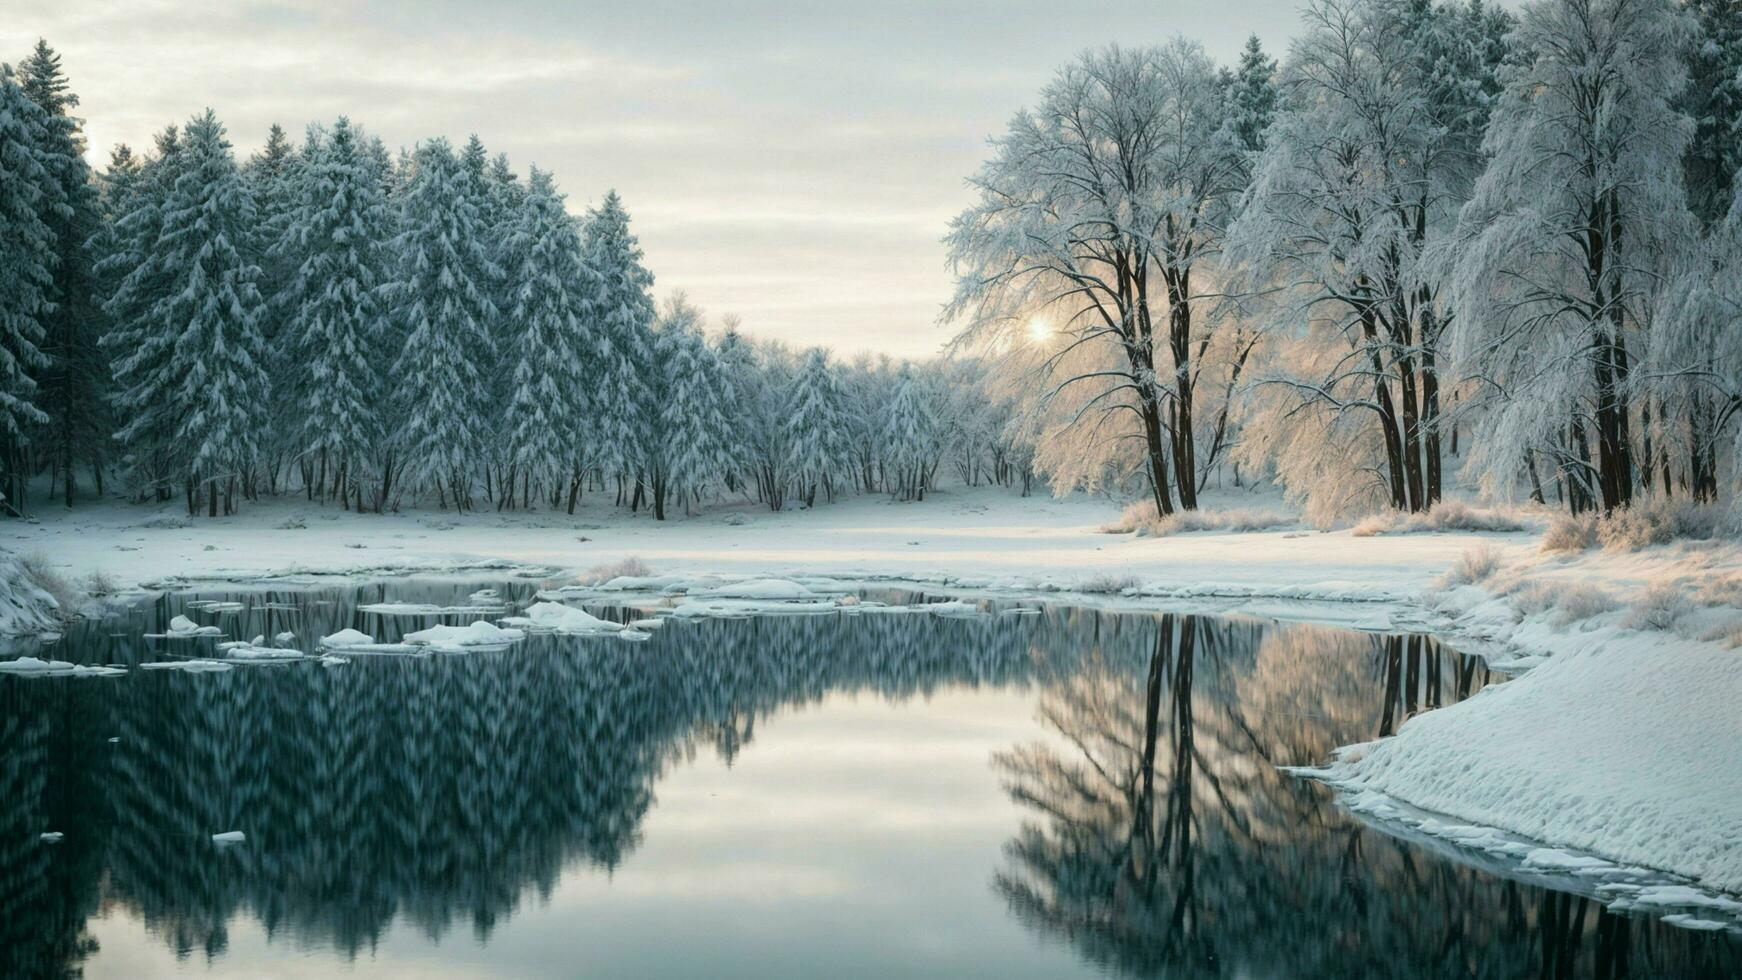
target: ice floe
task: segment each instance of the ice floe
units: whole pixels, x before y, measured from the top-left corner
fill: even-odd
[[[597,618],[583,610],[554,602],[538,602],[527,608],[522,616],[506,617],[499,621],[506,626],[544,632],[554,632],[570,635],[599,635],[621,631],[625,628],[622,624]]]

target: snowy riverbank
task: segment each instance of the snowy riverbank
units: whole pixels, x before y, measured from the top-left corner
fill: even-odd
[[[1465,702],[1413,719],[1393,738],[1346,752],[1329,773],[1350,788],[1377,792],[1425,809],[1742,893],[1742,711],[1742,653],[1728,645],[1742,626],[1742,548],[1730,543],[1671,544],[1629,553],[1542,554],[1535,532],[1358,535],[1296,526],[1256,532],[1200,532],[1153,538],[1101,533],[1117,512],[1104,500],[1020,498],[1004,490],[953,490],[918,505],[860,498],[813,510],[772,514],[747,507],[659,524],[588,503],[579,514],[361,515],[282,500],[249,507],[240,519],[189,521],[174,511],[112,505],[0,525],[0,548],[41,555],[70,581],[100,572],[119,587],[409,572],[450,573],[495,567],[561,582],[586,569],[636,556],[663,573],[826,575],[848,580],[908,580],[960,591],[1086,592],[1097,599],[1326,621],[1372,630],[1427,630],[1528,673]]]

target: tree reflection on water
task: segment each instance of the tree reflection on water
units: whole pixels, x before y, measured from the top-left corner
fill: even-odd
[[[426,658],[361,658],[335,670],[304,664],[201,675],[140,671],[109,681],[0,679],[0,975],[73,974],[98,951],[87,922],[119,910],[183,957],[219,957],[239,916],[257,919],[272,942],[364,956],[399,922],[434,940],[463,927],[483,943],[528,900],[547,901],[564,875],[610,872],[632,859],[662,776],[702,751],[735,760],[772,716],[843,693],[898,701],[944,690],[1031,690],[1052,741],[1008,748],[993,760],[1024,822],[995,875],[996,889],[1029,929],[1066,939],[1087,960],[1127,975],[1480,976],[1662,975],[1737,967],[1735,944],[1608,913],[1579,899],[1472,870],[1366,828],[1328,803],[1324,788],[1278,773],[1277,764],[1322,762],[1336,746],[1385,734],[1413,713],[1464,698],[1492,679],[1481,664],[1424,640],[1222,619],[1054,608],[1037,617],[840,616],[713,621],[666,628],[644,645],[538,636],[512,652]],[[356,604],[382,598],[380,588],[281,596],[297,609],[254,609],[225,622],[235,636],[292,629],[307,639],[353,625],[389,638],[420,623],[383,623],[358,614]],[[162,654],[141,638],[181,611],[185,596],[150,603],[120,621],[80,626],[55,652],[84,662],[136,663]],[[445,603],[477,586],[399,584],[396,596]],[[209,834],[244,827],[248,846],[217,850]],[[36,841],[47,827],[70,831],[57,847]]]

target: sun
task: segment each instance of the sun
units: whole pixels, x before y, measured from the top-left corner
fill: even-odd
[[[1029,320],[1027,327],[1030,338],[1033,342],[1042,343],[1048,340],[1053,332],[1052,324],[1044,318],[1038,316]]]

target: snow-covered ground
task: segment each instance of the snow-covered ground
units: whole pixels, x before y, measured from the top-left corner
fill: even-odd
[[[1348,750],[1326,773],[1354,790],[1624,863],[1670,872],[1708,887],[1742,893],[1742,657],[1730,644],[1742,631],[1742,548],[1733,543],[1682,543],[1627,553],[1542,554],[1536,532],[1360,535],[1295,526],[1257,532],[1198,532],[1155,538],[1101,533],[1118,509],[1101,499],[1021,498],[1004,489],[954,489],[915,505],[871,497],[777,515],[745,507],[661,523],[589,502],[580,513],[359,515],[286,500],[250,504],[239,518],[188,521],[175,510],[113,505],[61,512],[46,508],[36,523],[0,523],[0,548],[39,554],[74,583],[96,572],[122,587],[308,576],[502,569],[560,583],[594,567],[637,557],[660,573],[909,580],[954,590],[1083,591],[1102,601],[1158,604],[1337,622],[1367,629],[1425,629],[1529,672],[1461,703],[1413,719],[1393,739]],[[1242,497],[1211,500],[1207,506],[1253,506]]]

